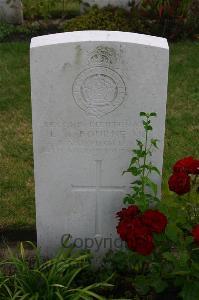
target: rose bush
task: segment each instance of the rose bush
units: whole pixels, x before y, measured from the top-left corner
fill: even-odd
[[[152,129],[151,122],[151,117],[155,117],[156,113],[142,113],[139,115],[144,118],[143,122],[145,133],[145,140],[141,141],[137,140],[138,149],[133,150],[134,155],[126,172],[130,173],[136,177],[132,184],[132,193],[125,196],[124,201],[128,206],[117,213],[117,217],[119,221],[117,225],[117,232],[122,240],[126,242],[127,249],[131,254],[132,268],[134,276],[133,282],[133,286],[139,294],[147,294],[152,292],[160,293],[167,289],[175,289],[179,297],[184,300],[194,300],[198,299],[199,291],[199,204],[198,190],[199,184],[198,178],[199,172],[199,160],[190,156],[184,158],[177,161],[173,166],[172,170],[173,174],[169,178],[168,183],[170,191],[174,193],[171,198],[165,199],[161,201],[157,198],[157,186],[151,179],[150,175],[153,171],[159,174],[159,172],[149,159],[152,154],[152,149],[157,149],[157,139],[151,139],[149,143],[149,133]]]

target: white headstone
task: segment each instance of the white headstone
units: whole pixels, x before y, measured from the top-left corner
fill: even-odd
[[[116,246],[116,223],[115,214],[122,206],[122,198],[128,192],[132,178],[128,175],[122,176],[122,172],[128,167],[132,153],[132,148],[136,146],[135,138],[140,138],[143,133],[142,125],[139,117],[139,111],[157,112],[158,116],[154,121],[154,137],[160,139],[159,150],[154,153],[153,161],[160,170],[162,169],[165,122],[167,91],[167,82],[169,53],[167,41],[162,38],[125,32],[91,31],[64,33],[33,38],[31,44],[31,71],[34,153],[36,194],[37,229],[38,243],[44,254],[51,255],[56,248],[60,246],[62,236],[70,233],[78,246],[91,246],[94,251],[99,248],[101,253],[110,248]],[[155,178],[160,189],[161,183],[161,178]],[[100,247],[96,243],[101,241]]]
[[[0,21],[2,21],[13,24],[22,24],[23,22],[23,9],[21,0],[0,0]]]
[[[132,1],[130,0],[83,0],[84,5],[85,4],[88,4],[90,6],[96,5],[100,8],[110,5],[116,7],[121,7],[126,9],[130,9],[130,5]]]

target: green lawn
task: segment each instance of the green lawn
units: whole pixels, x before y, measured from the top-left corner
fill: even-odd
[[[0,229],[26,227],[33,227],[35,223],[34,189],[33,170],[32,147],[31,115],[30,94],[29,65],[29,45],[26,43],[10,43],[6,44],[0,44]],[[180,42],[171,45],[170,51],[169,93],[167,110],[166,131],[164,160],[163,175],[163,198],[170,194],[167,187],[167,180],[173,163],[178,159],[189,154],[199,158],[199,51],[199,43],[195,42]]]

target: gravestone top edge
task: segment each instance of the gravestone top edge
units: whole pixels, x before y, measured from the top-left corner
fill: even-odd
[[[44,46],[48,46],[61,44],[65,44],[79,42],[115,42],[122,43],[137,44],[154,47],[162,48],[168,50],[169,48],[168,44],[167,39],[160,37],[128,32],[114,31],[89,30],[91,31],[79,31],[60,33],[40,36],[32,38],[30,48],[35,48]]]

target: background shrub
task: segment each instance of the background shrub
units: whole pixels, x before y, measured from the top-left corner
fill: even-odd
[[[199,24],[199,0],[142,0],[140,5],[138,8],[138,13],[145,23],[146,27],[146,33],[165,37],[171,40],[175,40],[180,38],[184,38],[191,37],[198,32]]]
[[[114,8],[110,6],[104,8],[100,9],[96,7],[91,8],[88,12],[83,15],[71,20],[67,21],[63,27],[65,31],[88,30],[102,30],[123,31],[127,31],[131,32],[132,31],[141,32],[145,29],[142,23],[139,19],[136,14],[131,14],[122,9],[118,8]]]
[[[163,14],[159,15],[159,7],[156,0],[151,1],[151,6],[142,6],[138,7],[132,4],[131,12],[127,12],[120,8],[114,8],[110,6],[100,9],[96,7],[92,8],[83,15],[65,22],[63,26],[63,31],[93,30],[104,30],[123,31],[134,32],[165,37],[170,40],[174,40],[191,37],[197,33],[199,29],[199,10],[195,7],[198,5],[198,1],[192,6],[189,0],[189,6],[187,3],[186,7],[173,7],[173,12],[170,16],[168,15],[170,11],[166,6]],[[147,1],[143,1],[144,4]]]

